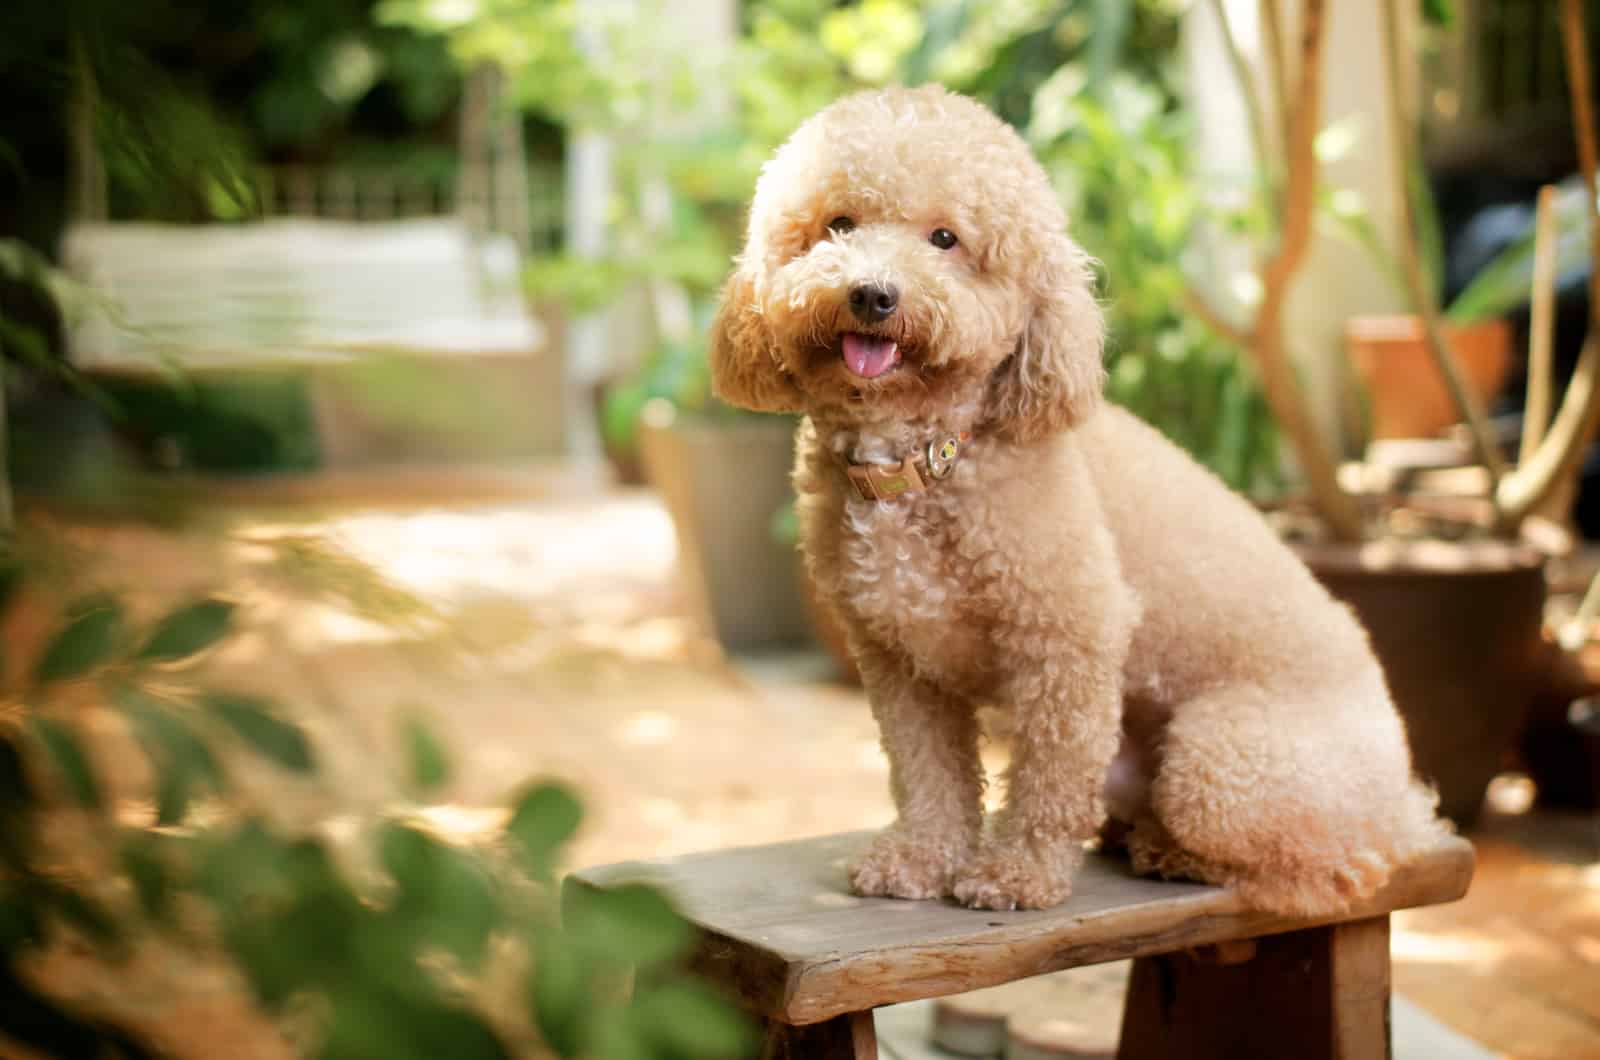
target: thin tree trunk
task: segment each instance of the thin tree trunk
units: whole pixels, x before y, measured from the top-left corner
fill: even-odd
[[[1294,106],[1289,116],[1289,135],[1281,233],[1276,251],[1261,267],[1263,297],[1253,330],[1252,350],[1272,411],[1293,445],[1319,511],[1337,540],[1360,540],[1364,528],[1358,503],[1337,481],[1337,463],[1312,421],[1283,337],[1283,307],[1291,282],[1309,246],[1318,170],[1314,144],[1321,117],[1323,56],[1325,45],[1325,3],[1321,0],[1305,0],[1301,31],[1299,77]]]

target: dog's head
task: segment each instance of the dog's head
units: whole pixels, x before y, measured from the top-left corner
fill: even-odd
[[[1022,441],[1063,430],[1095,405],[1101,389],[1102,316],[1093,296],[1091,262],[1066,234],[1064,216],[1047,178],[1018,135],[979,103],[931,86],[860,94],[836,102],[803,124],[763,170],[751,209],[747,240],[713,326],[712,359],[716,391],[733,404],[770,411],[805,411],[837,421],[863,423],[946,418],[963,408],[965,421]]]

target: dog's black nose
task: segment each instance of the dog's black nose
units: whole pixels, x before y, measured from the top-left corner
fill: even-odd
[[[877,323],[889,317],[896,309],[898,302],[898,291],[893,285],[869,283],[856,285],[851,288],[848,300],[852,313],[861,321],[867,323]]]

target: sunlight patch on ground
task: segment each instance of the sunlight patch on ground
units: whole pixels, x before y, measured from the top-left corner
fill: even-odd
[[[1419,962],[1433,964],[1459,964],[1480,965],[1486,969],[1504,959],[1506,947],[1500,942],[1479,935],[1422,933],[1396,928],[1391,937],[1391,957],[1398,962]]]
[[[660,711],[648,711],[636,715],[624,722],[618,734],[620,741],[635,746],[658,746],[669,743],[679,728],[676,719]]]
[[[879,743],[875,741],[863,741],[857,744],[855,751],[855,757],[858,766],[871,772],[878,773],[888,773],[888,761]]]
[[[595,623],[582,626],[573,632],[572,640],[577,643],[614,653],[627,658],[669,658],[681,656],[693,640],[699,635],[693,622],[685,618],[663,617],[635,622],[622,626]]]
[[[299,652],[312,652],[335,644],[381,644],[412,638],[414,634],[402,628],[363,618],[335,608],[316,604],[300,604],[291,620],[284,622],[284,633],[289,647]]]
[[[670,518],[657,500],[642,494],[609,498],[602,503],[562,504],[457,511],[433,510],[405,513],[367,511],[335,516],[314,526],[357,558],[376,566],[394,583],[433,601],[489,592],[535,597],[554,595],[572,583],[589,579],[658,581],[669,575],[676,558],[676,543]]]

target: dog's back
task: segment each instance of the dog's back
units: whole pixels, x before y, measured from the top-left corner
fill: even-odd
[[[1222,680],[1317,682],[1363,669],[1375,672],[1378,666],[1355,619],[1344,606],[1335,602],[1250,504],[1154,429],[1119,407],[1108,405],[1072,433],[1073,442],[1082,446],[1108,523],[1115,537],[1122,574],[1141,599],[1141,615],[1126,667],[1130,693],[1181,700]]]

